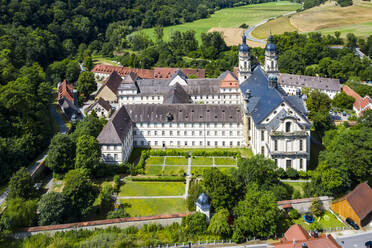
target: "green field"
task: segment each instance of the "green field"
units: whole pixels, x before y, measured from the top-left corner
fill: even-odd
[[[323,229],[341,227],[346,226],[341,222],[331,213],[329,211],[325,211],[324,215],[323,216],[319,218],[315,217],[315,221],[318,221],[321,226]],[[309,230],[310,230],[310,225],[304,221],[304,218],[302,214],[301,217],[293,222],[295,222],[295,224],[300,224],[304,229]]]
[[[210,157],[194,157],[196,158],[192,158],[192,160],[191,164],[194,165],[213,165],[213,159]]]
[[[151,157],[147,159],[146,162],[147,165],[163,165],[164,161],[164,157]]]
[[[187,166],[165,166],[163,174],[166,176],[184,176],[186,172],[187,168]]]
[[[215,165],[236,165],[236,159],[232,158],[225,158],[219,157],[215,157]]]
[[[294,190],[296,190],[300,192],[302,196],[303,194],[304,196],[304,191],[303,187],[305,184],[305,182],[282,182],[285,184],[292,186]]]
[[[369,22],[365,23],[357,24],[345,26],[335,28],[331,28],[322,30],[320,30],[321,33],[326,35],[329,34],[334,35],[335,31],[339,31],[341,33],[341,37],[344,38],[345,38],[348,33],[353,33],[360,37],[366,37],[370,35],[372,35],[372,22]]]
[[[166,160],[166,165],[188,165],[188,159],[187,159],[184,157],[167,157]]]
[[[185,192],[185,184],[181,182],[137,182],[127,181],[122,187],[121,185],[119,196],[164,196],[183,195]]]
[[[155,175],[157,176],[162,175],[162,166],[146,166],[146,170],[145,171],[146,175]]]
[[[128,203],[132,206],[126,210],[132,217],[145,216],[162,215],[167,214],[186,213],[186,205],[184,199],[131,199],[129,200],[120,200],[121,203]]]
[[[199,20],[189,23],[166,27],[164,29],[164,39],[168,42],[171,32],[178,31],[184,32],[191,29],[196,31],[196,37],[199,42],[200,40],[200,34],[208,32],[212,28],[238,28],[241,24],[245,23],[248,25],[253,25],[258,23],[265,19],[274,17],[299,9],[301,5],[287,1],[277,1],[279,2],[274,2],[243,6],[232,8],[228,8],[217,11],[208,18]],[[145,29],[142,31],[155,40],[154,28],[149,29]],[[240,41],[242,37],[238,37]]]

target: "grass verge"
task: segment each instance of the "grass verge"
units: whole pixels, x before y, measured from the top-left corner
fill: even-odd
[[[196,158],[192,158],[192,160],[191,164],[194,165],[213,165],[213,159],[209,157],[194,157]]]
[[[146,175],[154,175],[158,176],[162,175],[162,166],[146,166],[146,172],[145,170]]]
[[[127,181],[122,187],[121,185],[119,196],[164,196],[183,195],[185,192],[185,184],[177,182],[170,182],[166,183],[162,182],[135,182]]]
[[[295,190],[299,191],[302,194],[300,195],[304,195],[304,191],[303,186],[307,183],[305,182],[282,182],[285,184],[289,185]]]
[[[184,176],[186,172],[187,168],[187,166],[165,166],[163,174],[166,176]]]
[[[132,206],[126,210],[132,217],[145,216],[150,216],[167,214],[186,213],[186,204],[184,199],[131,199],[129,200],[120,200],[121,203],[127,203]]]
[[[146,165],[163,165],[164,159],[164,157],[151,157],[146,160]]]

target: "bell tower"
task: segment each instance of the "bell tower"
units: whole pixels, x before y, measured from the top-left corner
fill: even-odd
[[[276,45],[273,42],[273,37],[271,33],[270,34],[267,45],[266,44],[265,51],[265,62],[264,69],[266,73],[278,73],[278,58],[276,49]]]
[[[238,76],[239,84],[242,84],[245,80],[249,78],[252,72],[251,69],[250,53],[250,49],[249,47],[246,43],[246,37],[244,33],[242,39],[242,43],[239,47],[239,61]]]

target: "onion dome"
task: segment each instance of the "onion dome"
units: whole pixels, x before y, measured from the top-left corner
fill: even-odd
[[[276,52],[276,46],[273,42],[273,37],[271,33],[270,33],[269,37],[268,42],[265,48],[265,51],[274,52]]]
[[[205,193],[201,193],[203,194],[200,194],[196,201],[196,205],[201,209],[205,211],[208,211],[210,208],[209,200],[207,195]]]
[[[278,78],[276,74],[274,74],[270,73],[268,76],[268,80],[271,82],[277,82]]]
[[[246,53],[250,51],[250,49],[248,45],[246,43],[246,38],[245,34],[243,34],[242,39],[242,43],[239,47],[239,52],[243,52]]]

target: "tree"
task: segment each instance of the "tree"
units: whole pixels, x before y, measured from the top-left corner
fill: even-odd
[[[358,122],[359,123],[365,126],[365,127],[372,128],[372,109],[371,109],[364,111],[362,116],[357,120]]]
[[[287,168],[286,173],[288,177],[292,179],[296,179],[298,176],[298,174],[297,170],[293,169],[295,168],[289,167],[291,168]]]
[[[97,89],[97,85],[94,78],[94,74],[91,72],[87,71],[80,73],[77,83],[77,90],[81,95],[82,93],[85,98],[88,98],[91,93],[93,92]]]
[[[125,210],[129,207],[130,207],[130,204],[126,203],[122,203],[118,209],[113,211],[108,212],[107,215],[107,219],[123,218],[130,217],[129,213]]]
[[[321,207],[321,202],[319,200],[315,199],[312,202],[311,208],[311,212],[316,216],[318,217],[322,216],[323,212],[322,205]]]
[[[357,46],[357,37],[352,33],[348,33],[346,37],[347,38],[346,47],[352,50],[354,50]]]
[[[190,235],[201,234],[205,233],[207,230],[206,216],[203,214],[199,212],[197,212],[191,215],[187,215],[186,217],[182,217],[182,220],[181,225],[183,229],[185,232],[186,233]]]
[[[163,40],[163,36],[164,32],[163,26],[159,25],[156,25],[154,29],[155,31],[157,41],[159,42]]]
[[[65,77],[68,82],[76,82],[78,79],[80,72],[80,67],[76,60],[71,60],[67,63],[65,71]],[[65,78],[60,78],[63,79]]]
[[[64,222],[66,218],[67,207],[68,207],[65,197],[63,193],[55,192],[49,192],[51,193],[44,194],[39,201],[37,210],[39,214],[39,225],[52,225],[64,223]]]
[[[301,216],[296,209],[292,208],[289,212],[289,217],[293,220],[300,218]]]
[[[87,169],[91,172],[96,169],[99,165],[99,161],[101,156],[101,150],[97,140],[94,136],[83,135],[78,138],[76,146],[76,155],[75,168],[83,168]]]
[[[238,206],[234,209],[234,213],[237,217],[235,221],[235,227],[233,236],[238,237],[243,235],[243,237],[260,237],[265,238],[273,236],[276,234],[281,220],[282,213],[278,206],[275,198],[272,192],[268,191],[261,191],[256,183],[254,183],[249,185],[244,200],[239,202]],[[234,233],[236,232],[240,235]]]
[[[231,231],[230,224],[229,226],[228,219],[230,215],[229,211],[226,209],[221,209],[221,210],[212,216],[210,223],[208,227],[208,232],[214,235],[218,235],[224,237],[230,237]]]
[[[17,171],[11,178],[9,182],[9,193],[8,197],[11,198],[17,198],[30,199],[36,196],[36,190],[35,190],[33,181],[31,176],[28,172],[26,168],[23,167]]]
[[[104,124],[98,117],[91,114],[91,115],[86,116],[83,120],[79,120],[75,125],[77,126],[73,126],[74,131],[71,135],[71,137],[72,141],[76,143],[78,138],[81,136],[86,135],[90,136],[97,137],[101,131],[104,125]]]
[[[36,223],[37,219],[37,215],[36,211],[37,207],[37,200],[25,200],[21,198],[14,198],[7,201],[7,207],[2,215],[0,220],[0,224],[7,230],[15,231],[19,228],[32,226]]]
[[[74,168],[75,150],[75,145],[72,141],[69,135],[57,133],[53,138],[49,146],[48,155],[46,159],[46,165],[57,174],[61,174],[66,172],[69,170]]]
[[[65,185],[63,189],[63,193],[66,197],[69,203],[70,208],[69,216],[74,220],[78,220],[82,217],[86,216],[91,210],[96,197],[98,193],[97,187],[93,184],[89,178],[87,170],[83,169],[77,169],[71,170],[65,175]]]
[[[191,182],[189,187],[188,196],[186,200],[187,209],[190,211],[195,211],[196,207],[195,203],[200,194],[203,192],[202,185],[201,187],[200,183],[195,180]]]
[[[83,63],[85,67],[86,67],[88,71],[91,71],[93,68],[93,61],[91,56],[88,56],[84,58],[84,62]]]
[[[118,193],[120,190],[121,183],[120,176],[121,175],[116,175],[113,177],[114,185],[114,191]]]
[[[212,168],[205,170],[203,175],[202,186],[205,190],[205,192],[211,199],[211,205],[214,210],[217,211],[224,208],[231,209],[235,204],[235,186],[234,182],[230,176],[223,173],[216,168]]]
[[[332,105],[335,107],[342,109],[351,109],[353,108],[354,98],[350,96],[349,96],[342,91],[342,92],[339,93],[335,95],[335,96],[332,100]]]
[[[323,93],[318,90],[311,90],[307,96],[306,106],[310,112],[308,117],[312,118],[313,115],[318,112],[327,112],[330,110],[331,106],[331,100],[328,96],[327,94]]]
[[[112,197],[113,192],[114,190],[112,186],[110,185],[103,185],[95,203],[96,204],[100,206],[101,212],[106,212],[112,208],[113,202],[114,201]]]

